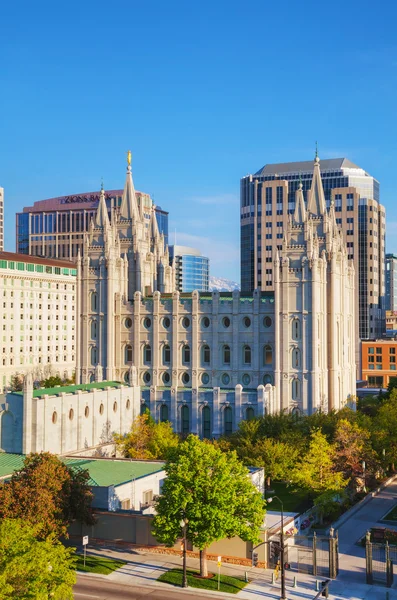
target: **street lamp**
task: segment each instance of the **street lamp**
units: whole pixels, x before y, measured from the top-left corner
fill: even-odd
[[[364,492],[366,492],[366,464],[364,459],[362,462],[363,475],[364,487]]]
[[[278,496],[274,495],[274,496],[268,498],[266,502],[272,502],[275,498],[280,502],[281,508],[281,531],[280,535],[281,555],[281,595],[280,600],[286,600],[285,581],[285,557],[284,534],[284,518],[283,503]]]
[[[187,534],[187,529],[188,519],[184,518],[180,520],[180,525],[183,531],[183,574],[182,585],[183,589],[188,587],[187,580],[187,571],[186,556]]]

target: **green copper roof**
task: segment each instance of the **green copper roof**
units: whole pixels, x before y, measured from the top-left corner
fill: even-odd
[[[25,455],[0,452],[0,478],[10,475],[15,471],[21,469],[24,463]]]
[[[132,480],[138,479],[163,470],[165,462],[154,462],[102,459],[80,458],[72,458],[60,457],[60,459],[73,469],[82,470],[88,470],[90,477],[88,482],[90,486],[100,486],[107,487],[111,485],[117,486]],[[0,452],[0,478],[12,475],[14,471],[20,470],[23,466],[25,455]]]
[[[114,387],[118,388],[122,386],[121,382],[111,381],[105,381],[103,382],[97,382],[86,384],[64,386],[60,386],[52,388],[45,388],[35,389],[33,392],[33,397],[41,397],[45,395],[73,394],[80,390],[85,391],[89,391],[93,389],[98,389],[102,390],[108,387]],[[24,392],[14,392],[14,393],[22,395]]]
[[[112,485],[117,486],[132,480],[141,478],[156,472],[163,470],[165,462],[154,462],[101,459],[96,460],[87,458],[83,459],[63,458],[66,464],[72,468],[88,470],[90,476],[89,485],[94,486],[102,486],[106,487]]]

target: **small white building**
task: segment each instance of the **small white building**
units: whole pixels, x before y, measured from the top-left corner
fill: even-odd
[[[0,449],[6,452],[27,454],[31,452],[47,451],[56,454],[64,454],[107,443],[111,440],[113,433],[123,434],[128,432],[134,419],[140,414],[140,387],[105,381],[82,385],[76,385],[46,389],[33,389],[32,375],[28,374],[25,378],[23,392],[11,392],[6,395],[6,401],[0,404]],[[131,380],[135,377],[132,373]]]

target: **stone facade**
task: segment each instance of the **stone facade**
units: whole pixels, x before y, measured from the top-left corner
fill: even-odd
[[[301,187],[296,191],[296,212],[290,216],[281,247],[274,259],[274,292],[255,291],[249,296],[238,293],[200,293],[182,294],[174,290],[173,272],[162,259],[169,254],[154,230],[144,238],[129,168],[124,196],[128,209],[115,225],[110,225],[101,204],[82,258],[78,260],[79,353],[77,359],[77,377],[83,384],[94,378],[97,365],[102,366],[107,379],[128,380],[130,365],[136,366],[138,384],[142,386],[142,403],[146,404],[156,419],[169,419],[178,431],[214,436],[233,431],[241,419],[270,412],[298,410],[310,414],[317,410],[340,409],[355,392],[355,272],[336,222],[334,205],[326,209],[318,159],[315,159],[312,184],[306,207]],[[148,238],[144,249],[139,240]]]
[[[47,451],[56,454],[63,454],[109,442],[113,433],[125,434],[129,430],[133,419],[140,414],[140,390],[138,386],[133,387],[108,382],[91,389],[84,389],[84,386],[71,386],[64,388],[33,390],[33,376],[29,373],[25,376],[23,392],[12,392],[7,394],[5,402],[0,404],[0,450],[11,453],[24,453]]]

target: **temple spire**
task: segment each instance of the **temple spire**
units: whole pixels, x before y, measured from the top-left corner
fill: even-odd
[[[320,169],[320,160],[318,156],[317,147],[317,142],[316,144],[316,154],[314,162],[313,178],[312,181],[311,188],[308,195],[308,200],[307,211],[315,216],[321,216],[326,212],[326,208],[324,192],[321,178]]]
[[[98,206],[95,219],[95,223],[96,227],[108,228],[110,225],[107,208],[105,198],[105,193],[103,185],[103,181],[102,180],[101,187],[99,204]]]
[[[125,185],[123,193],[122,201],[120,209],[120,214],[121,218],[131,220],[138,218],[138,206],[133,182],[132,178],[131,165],[131,151],[127,151],[127,172]]]
[[[294,213],[293,218],[295,224],[303,224],[306,220],[306,210],[304,201],[303,190],[303,186],[300,174],[299,179],[298,189],[296,192],[295,209]]]

